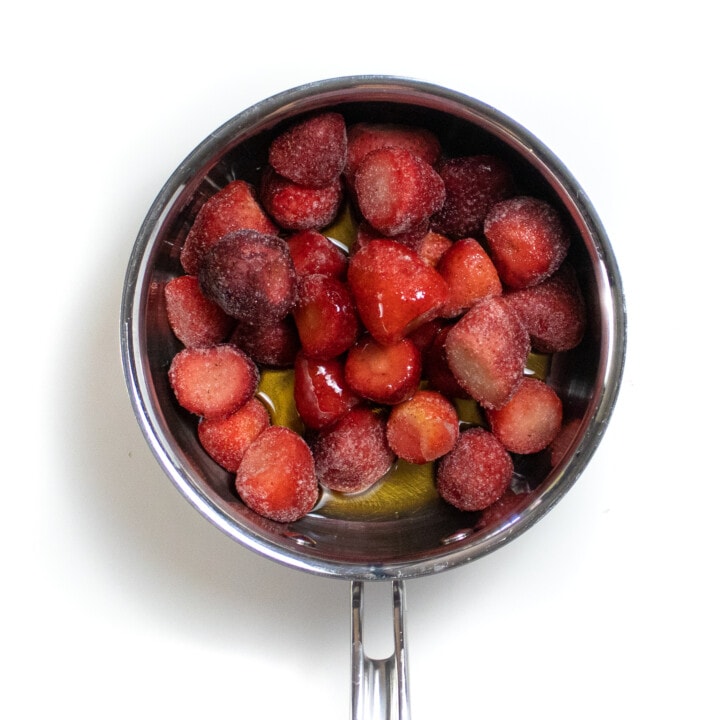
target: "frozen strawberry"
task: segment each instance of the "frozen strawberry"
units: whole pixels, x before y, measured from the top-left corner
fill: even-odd
[[[344,369],[342,363],[336,359],[321,361],[308,358],[301,353],[296,358],[294,368],[294,400],[299,415],[306,427],[315,430],[331,425],[358,403],[360,399],[348,386],[344,377]]]
[[[549,448],[551,465],[554,467],[560,463],[576,438],[581,426],[581,418],[573,418],[564,424],[556,436],[551,443]]]
[[[341,279],[345,278],[347,270],[347,256],[326,236],[315,230],[304,230],[294,234],[287,239],[289,251],[298,276],[317,274],[327,275]]]
[[[261,177],[260,196],[263,206],[275,221],[284,229],[293,230],[320,229],[330,224],[337,214],[343,197],[342,181],[338,179],[325,186],[317,188],[296,184],[269,169]]]
[[[424,323],[438,316],[446,303],[448,290],[446,283],[435,269],[428,267],[415,252],[392,240],[374,240],[351,256],[348,272],[348,282],[361,319],[367,329],[378,342],[388,344],[396,342]]]
[[[434,319],[419,326],[407,336],[416,346],[423,355],[430,347],[437,336],[445,326],[443,322],[439,319]]]
[[[234,412],[246,403],[254,394],[259,380],[259,374],[256,366],[244,352],[230,344],[222,344],[208,348],[185,348],[173,357],[169,371],[170,383],[179,404],[191,413],[209,418],[225,416]]]
[[[391,344],[380,344],[370,336],[364,336],[348,352],[345,364],[345,378],[349,387],[357,394],[369,400],[383,404],[396,404],[410,397],[419,386],[422,369],[421,353],[412,341],[406,338]]]
[[[353,253],[357,251],[374,240],[383,239],[391,239],[402,244],[410,249],[417,251],[418,247],[428,232],[429,226],[429,222],[424,222],[407,232],[398,234],[390,238],[377,230],[366,221],[362,220],[358,226],[355,242],[352,248]]]
[[[532,287],[507,293],[507,299],[529,332],[533,349],[542,353],[552,353],[570,350],[577,346],[583,338],[586,326],[586,306],[574,270],[565,262],[550,278]]]
[[[407,125],[386,123],[358,123],[349,127],[347,133],[347,160],[345,172],[349,180],[353,179],[358,166],[364,157],[371,151],[386,147],[393,147],[404,148],[431,165],[435,163],[440,156],[441,148],[438,138],[430,131],[426,129]]]
[[[528,333],[513,310],[501,296],[490,296],[478,301],[449,331],[444,344],[449,366],[461,386],[484,408],[498,408],[508,401],[522,380],[525,364],[530,348]]]
[[[461,386],[449,366],[445,346],[447,336],[452,326],[446,325],[441,327],[423,354],[423,370],[431,388],[450,398],[466,399],[470,397],[466,390]]]
[[[479,243],[471,238],[465,238],[455,242],[440,259],[436,268],[449,287],[449,296],[442,313],[443,317],[456,317],[471,307],[482,297],[502,294],[502,285],[492,261]]]
[[[487,155],[473,155],[447,159],[440,164],[437,170],[443,180],[446,191],[446,199],[440,211],[434,215],[431,221],[434,229],[455,239],[481,236],[484,220],[491,205],[510,196],[513,191],[513,178],[509,166],[502,160],[496,157]]]
[[[204,294],[215,302],[228,314],[242,322],[244,326],[261,325],[273,320],[278,320],[287,314],[296,301],[296,275],[286,243],[276,236],[263,234],[250,230],[241,230],[230,234],[215,244],[205,253],[199,272],[199,282]]]
[[[200,209],[189,232],[181,251],[180,261],[186,273],[194,275],[198,273],[201,259],[207,249],[227,234],[240,229],[249,229],[268,234],[276,234],[277,228],[267,215],[257,200],[253,187],[243,180],[237,180],[230,183],[208,199]]]
[[[262,432],[245,451],[237,472],[235,485],[239,496],[247,506],[262,516],[283,523],[296,521],[311,511],[319,498],[319,490],[315,476],[314,460],[307,444],[297,433],[285,427],[271,426]]]
[[[269,163],[277,173],[297,184],[317,188],[326,186],[338,179],[345,166],[347,151],[347,134],[343,116],[335,112],[326,112],[308,118],[295,124],[275,138],[271,143],[269,150]]]
[[[437,491],[444,500],[458,509],[466,511],[477,511],[487,508],[500,499],[509,487],[512,479],[513,463],[510,455],[496,437],[490,432],[478,427],[462,431],[454,448],[440,460],[437,475]]]
[[[198,438],[205,451],[222,467],[232,473],[236,473],[242,457],[247,448],[261,432],[269,426],[270,422],[268,413],[264,405],[255,398],[251,398],[238,410],[228,416],[213,418],[201,418],[198,425]]]
[[[229,341],[247,353],[256,364],[276,368],[283,368],[292,367],[296,356],[300,349],[300,342],[296,326],[292,317],[288,315],[278,320],[270,318],[260,324],[246,326],[238,324],[232,334]]]
[[[491,207],[485,219],[484,230],[490,253],[501,280],[510,289],[521,289],[535,285],[551,276],[559,267],[567,255],[570,243],[570,237],[557,210],[543,200],[527,196],[518,196],[497,203]]]
[[[358,319],[352,298],[346,285],[333,277],[316,274],[300,278],[298,285],[298,300],[293,313],[303,351],[309,357],[322,360],[336,357],[343,353],[354,343],[358,333]]]
[[[366,490],[388,472],[396,458],[386,442],[386,420],[366,406],[355,406],[328,429],[320,431],[311,443],[318,481],[326,488],[345,493],[353,493]]]
[[[182,275],[169,280],[164,290],[168,321],[175,336],[187,347],[207,347],[220,343],[228,337],[234,326],[234,320],[230,317],[215,303],[202,293],[197,277],[189,275]]]
[[[560,430],[562,422],[562,402],[553,389],[545,383],[537,379],[525,377],[521,382],[514,394],[506,404],[499,408],[485,410],[492,431],[510,453],[529,454],[541,451],[552,442]]]
[[[445,198],[444,182],[430,164],[408,151],[400,148],[386,147],[368,153],[357,168],[354,179],[354,189],[361,214],[374,228],[389,237],[405,233],[425,224],[432,215],[441,208]]]
[[[393,408],[388,419],[386,434],[389,446],[397,456],[411,463],[419,464],[432,461],[448,453],[454,446],[458,438],[459,430],[458,417],[454,406],[440,393],[420,389],[412,397]]]
[[[477,525],[478,529],[487,530],[502,523],[507,523],[513,515],[517,513],[528,498],[528,493],[515,493],[512,487],[507,489],[503,495],[498,500],[488,507],[483,510],[480,520]]]
[[[432,267],[436,267],[442,257],[453,244],[451,240],[446,236],[434,231],[429,231],[423,235],[422,239],[415,246],[416,251],[426,264]]]

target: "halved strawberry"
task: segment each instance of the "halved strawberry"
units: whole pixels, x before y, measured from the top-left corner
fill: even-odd
[[[203,294],[196,276],[182,275],[171,279],[165,286],[164,291],[168,321],[175,336],[187,347],[207,347],[220,343],[228,337],[235,323],[219,306]]]
[[[201,259],[207,250],[228,233],[242,229],[249,229],[268,234],[275,234],[278,228],[267,215],[257,200],[254,188],[248,183],[242,180],[237,180],[230,183],[208,199],[202,206],[197,215],[181,250],[180,261],[186,273],[193,275],[198,273]]]
[[[426,223],[431,216],[441,208],[446,196],[443,181],[430,164],[408,151],[400,148],[386,147],[368,153],[363,159],[355,172],[354,189],[361,214],[371,225],[386,236],[393,236],[408,232]]]
[[[295,183],[317,188],[326,186],[338,179],[345,165],[347,153],[347,136],[344,118],[341,114],[334,112],[325,112],[298,122],[277,136],[271,143],[269,150],[269,162],[276,172]]]
[[[291,235],[287,240],[289,251],[298,276],[317,274],[329,275],[341,279],[345,277],[347,270],[347,256],[331,240],[316,230],[304,230]]]
[[[264,517],[283,523],[296,521],[311,511],[319,498],[319,490],[315,476],[314,460],[308,446],[301,436],[286,427],[270,426],[255,439],[244,453],[237,472],[235,486],[239,496],[247,506]]]
[[[348,272],[348,282],[361,319],[369,332],[380,343],[391,344],[406,336],[416,328],[439,315],[447,299],[448,290],[445,282],[436,270],[428,266],[415,252],[392,240],[374,240],[351,256]]]
[[[259,379],[257,367],[247,355],[235,346],[228,344],[222,344],[207,348],[185,348],[173,357],[169,370],[169,380],[178,402],[184,408],[194,414],[210,418],[226,416],[234,412],[244,405],[255,393]]]

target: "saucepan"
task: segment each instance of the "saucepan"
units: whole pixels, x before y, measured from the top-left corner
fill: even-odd
[[[626,318],[621,279],[611,244],[591,202],[565,165],[531,132],[486,103],[448,88],[413,79],[389,76],[355,76],[319,80],[269,97],[230,119],[192,150],[161,189],[141,226],[129,260],[121,306],[121,353],[127,385],[137,421],[155,457],[181,494],[211,523],[246,548],[290,568],[349,582],[351,599],[352,673],[351,707],[353,717],[409,717],[407,654],[405,631],[405,581],[462,566],[500,548],[539,521],[567,493],[589,463],[605,432],[620,388],[626,345]],[[581,344],[544,360],[544,378],[562,400],[565,424],[572,427],[559,451],[547,451],[516,458],[513,480],[519,500],[500,512],[458,510],[440,498],[431,483],[408,489],[377,489],[343,500],[325,494],[311,512],[295,522],[281,523],[259,516],[237,497],[231,475],[210,459],[198,440],[196,419],[178,405],[168,379],[168,368],[180,346],[168,323],[163,287],[182,272],[179,255],[190,226],[205,200],[234,179],[257,182],[271,139],[298,119],[326,110],[339,111],[348,122],[392,123],[425,127],[436,134],[444,148],[453,154],[493,153],[509,163],[525,192],[545,199],[558,210],[571,234],[570,254],[586,309],[586,328]],[[392,589],[395,651],[387,658],[368,657],[363,647],[363,596],[365,582],[388,581]]]

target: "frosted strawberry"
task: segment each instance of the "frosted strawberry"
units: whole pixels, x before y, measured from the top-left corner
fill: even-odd
[[[453,243],[448,237],[440,233],[433,231],[428,231],[415,246],[416,251],[426,264],[432,267],[437,267],[440,260],[445,253],[452,247]]]
[[[342,182],[338,179],[325,186],[318,188],[297,184],[269,169],[261,176],[260,197],[263,206],[274,220],[284,229],[293,230],[320,229],[330,224],[337,214],[343,197]]]
[[[257,398],[252,398],[231,415],[215,418],[201,418],[198,425],[198,438],[205,451],[221,466],[230,472],[235,473],[246,450],[258,435],[270,425],[269,415],[264,405]]]
[[[345,166],[347,154],[347,134],[343,116],[334,112],[326,112],[311,117],[297,123],[276,137],[271,143],[269,150],[269,162],[276,172],[295,183],[316,188],[327,186],[338,179]]]
[[[484,408],[498,408],[508,401],[522,380],[525,364],[530,348],[528,333],[513,310],[501,296],[491,296],[481,300],[450,329],[445,340],[445,348],[449,366],[461,387]]]
[[[242,180],[237,180],[230,183],[208,199],[201,207],[189,232],[181,251],[180,260],[186,273],[193,275],[198,273],[201,259],[209,248],[227,234],[240,229],[249,229],[268,234],[275,234],[278,228],[267,215],[257,200],[253,186]]]
[[[454,446],[458,438],[459,430],[458,417],[453,405],[440,393],[420,389],[409,399],[392,408],[387,425],[387,438],[389,446],[400,458],[412,463],[419,464],[432,461],[448,453]]]
[[[437,475],[437,490],[443,499],[460,510],[469,511],[483,510],[499,500],[510,486],[513,473],[513,463],[510,455],[495,436],[488,431],[478,427],[462,431],[454,448],[440,460]]]
[[[406,338],[391,344],[382,345],[369,336],[364,336],[348,352],[345,364],[345,378],[349,387],[357,394],[376,403],[387,404],[396,404],[409,398],[418,388],[422,370],[422,363],[420,351],[412,341]]]
[[[333,424],[353,407],[359,403],[360,399],[349,387],[345,381],[343,364],[335,359],[325,361],[313,360],[299,353],[294,363],[294,400],[299,415],[306,427],[316,430]]]
[[[223,344],[208,348],[186,348],[174,356],[169,369],[169,380],[177,400],[180,405],[191,413],[209,418],[227,416],[242,407],[255,393],[259,379],[257,367],[247,355],[233,345]]]
[[[561,400],[551,387],[537,379],[525,377],[521,382],[514,394],[506,404],[499,408],[485,410],[492,431],[509,452],[520,454],[531,454],[545,449],[555,438],[561,429],[563,409]]]
[[[298,231],[287,239],[287,244],[298,276],[317,274],[329,275],[341,279],[345,277],[347,270],[347,257],[335,244],[324,235],[315,230]]]
[[[535,285],[551,276],[559,267],[567,255],[570,243],[570,237],[557,210],[545,201],[530,196],[518,196],[497,203],[491,207],[484,221],[484,232],[494,264],[503,283],[510,289],[521,289]]]
[[[502,285],[492,261],[479,243],[471,238],[465,238],[455,242],[440,259],[437,265],[437,270],[447,283],[449,290],[449,296],[442,313],[443,317],[455,317],[467,310],[483,297],[502,294]]]
[[[427,266],[415,252],[392,240],[374,240],[351,256],[348,272],[348,282],[362,322],[373,337],[380,343],[389,344],[396,342],[421,325],[439,315],[447,299],[448,290],[445,282],[436,270]]]
[[[387,236],[393,236],[408,232],[426,223],[431,216],[441,208],[446,196],[443,181],[430,164],[408,151],[400,148],[385,147],[368,153],[360,163],[354,177],[354,190],[361,214],[374,228]]]
[[[309,357],[322,360],[336,357],[343,353],[354,343],[358,333],[358,322],[353,300],[346,285],[333,277],[316,274],[300,278],[298,285],[298,301],[292,312],[298,331],[303,352]]]
[[[429,221],[424,222],[417,226],[406,232],[395,235],[391,238],[377,230],[365,220],[361,220],[358,226],[355,242],[350,250],[354,253],[374,240],[385,239],[383,240],[391,239],[402,244],[410,249],[417,251],[418,248],[424,237],[428,234],[429,226]]]
[[[456,239],[467,237],[478,237],[482,232],[484,219],[490,207],[497,202],[511,196],[514,183],[510,168],[504,161],[496,157],[487,155],[473,155],[447,159],[440,164],[437,170],[444,183],[446,191],[446,198],[441,210],[432,217],[432,225],[435,230]]]
[[[235,323],[219,306],[202,293],[197,277],[189,275],[182,275],[169,280],[164,290],[168,322],[176,337],[187,347],[207,347],[220,343],[228,337]]]
[[[286,315],[296,301],[296,274],[286,243],[276,236],[263,234],[249,230],[240,230],[225,237],[210,248],[203,258],[198,277],[203,293],[214,301],[227,313],[247,326],[264,324],[271,320],[278,320]]]
[[[359,492],[370,487],[389,471],[395,459],[394,454],[387,444],[385,431],[386,421],[366,406],[358,406],[353,408],[328,429],[319,432],[311,443],[318,481],[326,488],[340,492],[350,493]]]
[[[291,367],[300,348],[300,342],[296,326],[290,315],[278,319],[267,318],[258,325],[248,325],[238,324],[230,337],[229,342],[237,346],[249,355],[256,364],[276,368],[284,368]]]
[[[299,519],[311,511],[319,498],[319,490],[315,476],[314,461],[309,448],[303,438],[290,429],[279,426],[271,426],[262,432],[245,451],[237,472],[235,486],[239,496],[247,506],[259,514],[276,522],[289,523]]]

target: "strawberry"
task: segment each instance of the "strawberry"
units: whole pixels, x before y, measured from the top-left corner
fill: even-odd
[[[362,322],[373,337],[382,344],[391,344],[406,336],[416,328],[439,315],[447,299],[448,289],[446,283],[435,269],[428,267],[415,252],[392,240],[374,240],[351,256],[348,271],[348,282]]]
[[[400,458],[412,463],[419,464],[432,461],[448,453],[454,446],[458,438],[459,426],[457,413],[453,405],[441,393],[425,390],[419,390],[409,399],[394,407],[391,411],[387,425],[387,438],[389,446]]]
[[[454,448],[440,460],[437,475],[437,491],[445,501],[461,510],[468,511],[484,510],[499,500],[510,486],[513,473],[513,463],[510,455],[497,438],[489,431],[477,427],[462,431]]]
[[[252,442],[243,455],[236,475],[235,486],[239,496],[247,506],[262,516],[278,522],[287,523],[296,521],[311,511],[320,496],[315,476],[314,460],[308,446],[301,436],[288,428],[277,426],[269,426]]]
[[[234,412],[244,405],[255,393],[259,379],[257,367],[247,355],[233,345],[222,344],[207,348],[185,348],[174,356],[169,369],[169,380],[178,402],[183,408],[197,415],[210,418],[226,416]]]
[[[528,498],[528,493],[516,493],[510,486],[499,499],[483,510],[480,520],[476,525],[477,529],[488,530],[494,527],[508,522],[512,516],[519,512],[523,504]]]
[[[330,224],[337,214],[343,197],[343,188],[340,178],[325,186],[317,188],[294,183],[268,168],[262,177],[260,188],[260,198],[265,209],[282,228],[290,230],[320,229]]]
[[[199,272],[199,282],[204,294],[215,302],[228,314],[242,322],[246,326],[258,326],[272,320],[278,320],[287,314],[296,300],[296,275],[286,243],[276,236],[263,234],[250,230],[240,230],[226,236],[214,245],[205,253]]]
[[[479,243],[470,237],[456,241],[442,256],[436,268],[449,287],[449,296],[442,313],[443,317],[456,317],[471,307],[482,297],[502,294],[502,285],[492,261]]]
[[[394,405],[405,400],[413,394],[419,385],[422,368],[421,355],[419,350],[411,340],[404,338],[394,343],[381,345],[370,336],[364,336],[348,352],[345,365],[345,378],[349,387],[360,396],[377,403]]]
[[[303,230],[292,235],[286,240],[296,272],[298,276],[317,274],[329,275],[341,280],[345,278],[347,270],[347,256],[328,237],[315,230]]]
[[[189,275],[182,275],[167,281],[164,291],[167,315],[169,324],[176,337],[187,347],[207,347],[220,343],[228,337],[234,326],[234,320],[230,317],[215,303],[202,293],[197,277]]]
[[[230,415],[216,418],[201,417],[198,426],[198,438],[202,446],[212,459],[225,469],[233,473],[237,472],[242,457],[245,451],[257,436],[270,425],[268,412],[263,404],[257,398],[252,398],[239,409]]]
[[[529,336],[516,314],[501,296],[489,296],[479,301],[448,331],[445,346],[449,367],[460,385],[484,408],[496,408],[506,403],[515,391],[523,377],[524,366],[530,349]]]
[[[347,154],[347,134],[343,116],[335,112],[326,112],[308,118],[295,124],[276,137],[271,143],[268,156],[270,164],[276,172],[296,184],[317,188],[327,186],[337,180],[345,166]]]
[[[430,164],[408,151],[400,148],[386,147],[368,153],[363,159],[355,172],[354,188],[360,213],[375,229],[387,236],[393,236],[405,233],[425,224],[431,216],[441,208],[446,196],[443,181]]]
[[[345,380],[342,362],[336,359],[321,361],[310,359],[301,353],[296,356],[294,367],[294,400],[299,415],[306,427],[316,430],[333,424],[360,401],[359,397],[349,388]]]
[[[230,183],[208,199],[201,207],[193,223],[182,248],[180,258],[182,266],[186,273],[194,275],[198,273],[201,259],[206,251],[215,243],[230,232],[242,229],[250,229],[267,234],[275,234],[277,229],[258,202],[253,187],[243,180],[237,180]]]
[[[390,470],[395,458],[394,454],[387,444],[385,430],[386,422],[381,415],[376,414],[366,406],[359,405],[351,409],[329,428],[320,431],[311,443],[319,483],[328,489],[346,493],[360,492],[369,488]]]
[[[436,268],[441,258],[453,244],[451,240],[446,236],[440,233],[433,231],[427,231],[415,246],[416,251],[426,264]]]
[[[238,324],[230,337],[229,342],[237,346],[249,355],[253,361],[259,365],[276,368],[285,368],[292,367],[295,357],[300,349],[300,342],[296,326],[290,315],[276,320],[271,318],[257,325],[248,325]]]
[[[433,229],[456,239],[467,237],[477,237],[482,233],[484,219],[490,207],[497,202],[510,196],[514,185],[511,171],[507,164],[499,158],[486,155],[473,155],[448,159],[439,164],[437,170],[445,185],[446,197],[443,206],[431,219]]]
[[[298,300],[293,313],[304,354],[312,358],[322,360],[336,357],[343,353],[354,343],[358,333],[358,323],[356,311],[349,290],[345,284],[333,277],[317,274],[301,277],[298,284]]]
[[[521,289],[535,285],[550,277],[559,267],[567,255],[570,243],[570,237],[557,210],[543,200],[528,196],[517,196],[497,203],[491,207],[484,221],[484,232],[491,256],[503,283],[510,289]]]
[[[423,367],[425,376],[428,381],[430,388],[438,391],[449,398],[467,399],[470,397],[466,390],[462,387],[449,367],[445,345],[448,334],[452,325],[440,326],[437,333],[423,354]]]
[[[408,248],[416,251],[425,236],[427,235],[429,227],[429,221],[424,222],[417,226],[406,232],[395,235],[391,238],[380,232],[366,221],[362,219],[358,226],[355,242],[352,248],[353,253],[360,249],[374,240],[383,239],[391,239],[402,244]]]

